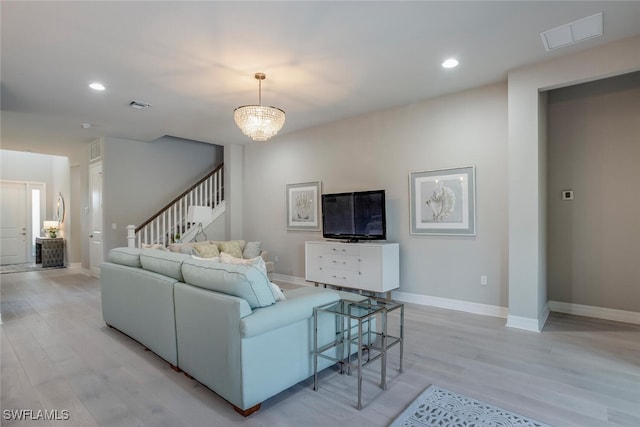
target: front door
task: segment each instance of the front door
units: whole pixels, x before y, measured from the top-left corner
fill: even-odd
[[[90,186],[91,220],[90,251],[90,274],[94,277],[99,278],[100,274],[100,266],[103,260],[102,225],[102,162],[97,162],[90,165],[90,171],[89,182]]]
[[[27,187],[25,183],[2,182],[0,196],[0,264],[14,264],[27,262],[27,226],[26,203],[26,195]]]

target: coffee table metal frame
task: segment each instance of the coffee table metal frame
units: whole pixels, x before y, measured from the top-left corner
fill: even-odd
[[[393,301],[373,298],[369,298],[362,301],[341,300],[314,308],[314,390],[318,390],[318,357],[324,358],[335,362],[340,365],[340,372],[343,373],[346,366],[347,374],[351,374],[351,368],[357,368],[358,396],[357,409],[362,409],[361,393],[362,389],[362,368],[381,358],[381,380],[380,387],[386,390],[386,359],[388,349],[397,344],[400,344],[400,364],[399,371],[402,371],[404,323],[404,305]],[[335,340],[323,346],[318,347],[318,316],[321,312],[335,315],[337,331]],[[399,336],[390,336],[387,332],[387,314],[391,311],[400,309],[400,331]],[[374,322],[371,321],[377,317],[380,317],[380,331],[374,330]],[[334,348],[338,349],[336,357],[324,353]],[[366,324],[366,343],[363,342],[364,326]],[[352,352],[353,346],[356,346],[357,352]],[[367,356],[366,362],[363,358],[365,351]],[[352,353],[355,353],[355,360],[352,360]],[[378,352],[372,357],[372,351]]]

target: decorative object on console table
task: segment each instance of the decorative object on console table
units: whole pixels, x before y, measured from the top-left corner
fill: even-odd
[[[55,238],[57,237],[57,233],[59,230],[59,222],[57,221],[44,221],[43,226],[43,230],[47,235],[47,237],[51,238]]]
[[[42,264],[42,268],[53,267],[64,267],[64,238],[44,238],[36,237],[35,241],[36,243],[36,264]]]
[[[378,293],[387,293],[399,287],[399,244],[387,242],[381,243],[345,243],[325,241],[306,241],[305,246],[305,280],[312,282]]]
[[[320,231],[320,217],[319,196],[321,192],[321,181],[295,184],[288,184],[286,187],[287,230],[295,230]]]
[[[410,207],[410,233],[428,235],[461,235],[472,236],[476,234],[475,225],[475,166],[470,166],[455,168],[416,172],[409,173]]]

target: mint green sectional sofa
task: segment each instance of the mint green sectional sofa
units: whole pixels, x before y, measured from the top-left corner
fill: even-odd
[[[136,340],[168,362],[177,370],[182,370],[232,404],[236,410],[245,416],[259,409],[261,402],[313,375],[313,308],[342,298],[361,299],[360,295],[312,287],[303,287],[286,291],[286,299],[278,301],[264,272],[251,265],[237,265],[198,259],[186,254],[147,249],[117,248],[110,251],[108,259],[101,267],[102,316],[107,324]],[[336,323],[333,316],[319,317],[320,345],[335,339]],[[318,366],[323,369],[332,363],[321,358]]]

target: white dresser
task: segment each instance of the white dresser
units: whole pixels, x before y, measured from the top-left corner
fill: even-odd
[[[399,243],[346,243],[326,241],[306,241],[305,246],[305,280],[312,282],[375,292],[388,292],[399,287]]]

